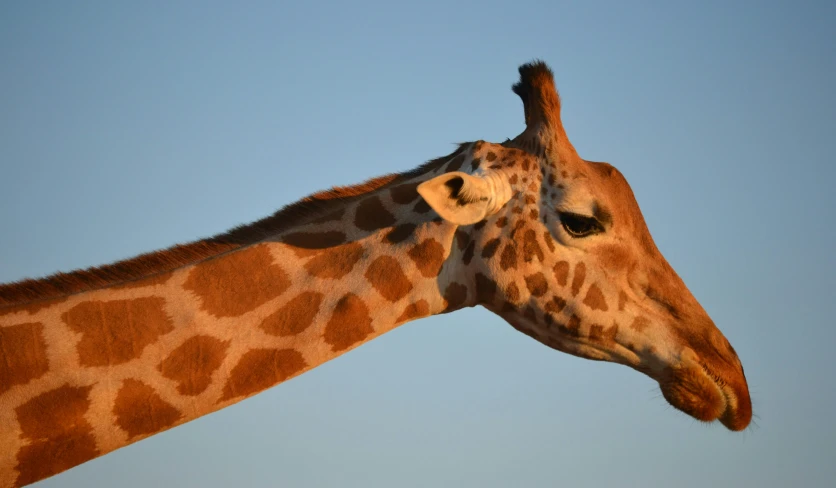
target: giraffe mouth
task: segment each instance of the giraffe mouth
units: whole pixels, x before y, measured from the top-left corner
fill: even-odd
[[[664,397],[671,405],[698,420],[708,422],[719,420],[728,430],[737,431],[745,429],[751,420],[751,406],[747,390],[744,395],[738,394],[733,384],[715,372],[702,361],[695,365],[684,365],[667,368],[659,382]]]
[[[735,392],[731,384],[705,364],[701,363],[703,373],[711,379],[723,395],[725,407],[722,413],[718,419],[724,426],[733,431],[739,431],[745,429],[748,425],[751,419],[751,404],[748,395],[748,387],[746,393],[746,401],[745,406],[741,405],[740,398]]]

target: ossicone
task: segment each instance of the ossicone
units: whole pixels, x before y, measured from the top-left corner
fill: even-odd
[[[528,128],[544,125],[555,129],[561,125],[560,116],[560,100],[555,85],[552,70],[542,61],[538,60],[531,63],[524,64],[519,67],[520,80],[512,86],[512,90],[523,100],[526,124]]]

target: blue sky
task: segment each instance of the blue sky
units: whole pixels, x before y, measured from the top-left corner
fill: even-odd
[[[315,190],[409,168],[451,151],[455,142],[479,139],[501,141],[523,130],[522,105],[510,90],[519,64],[541,57],[555,70],[567,132],[583,158],[614,163],[630,180],[658,246],[741,355],[752,390],[757,425],[740,435],[696,422],[666,405],[653,381],[627,368],[568,357],[529,339],[481,308],[411,323],[290,382],[240,404],[80,466],[39,486],[510,486],[824,486],[836,479],[833,364],[836,263],[834,256],[836,77],[834,2],[417,2],[409,7],[390,2],[237,2],[2,2],[0,14],[0,282],[98,264],[213,234],[264,215]]]

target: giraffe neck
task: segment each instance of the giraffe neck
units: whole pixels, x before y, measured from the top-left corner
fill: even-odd
[[[414,191],[418,183],[444,170],[440,167],[430,173],[378,189],[308,223],[285,230],[275,236],[204,261],[134,281],[33,305],[0,310],[0,342],[5,363],[0,360],[0,433],[0,486],[16,486],[34,482],[133,442],[230,405],[313,368],[408,321],[474,304],[458,265],[467,240],[465,232],[435,216]]]

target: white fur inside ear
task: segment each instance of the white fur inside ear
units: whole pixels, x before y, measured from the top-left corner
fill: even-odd
[[[417,187],[418,192],[430,206],[444,219],[458,225],[470,225],[478,222],[507,202],[507,198],[498,206],[496,196],[504,197],[506,192],[497,193],[496,184],[488,179],[471,175],[461,172],[450,172],[424,182]]]

